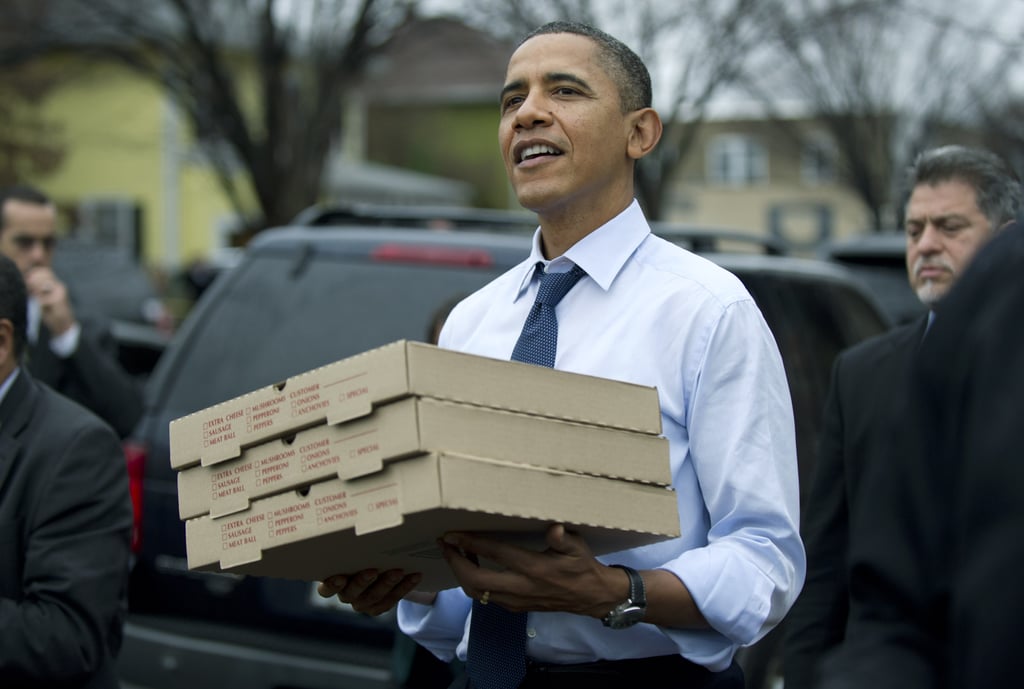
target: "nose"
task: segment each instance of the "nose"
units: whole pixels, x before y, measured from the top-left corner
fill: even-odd
[[[43,266],[48,265],[50,253],[48,248],[43,241],[37,241],[32,244],[27,253],[30,264],[34,266]]]
[[[549,124],[551,120],[551,113],[546,100],[542,93],[536,90],[532,90],[525,97],[516,112],[515,123],[516,128],[529,128]]]
[[[942,235],[938,228],[932,223],[928,221],[925,225],[918,239],[917,244],[918,251],[925,254],[930,254],[939,253],[942,249]]]

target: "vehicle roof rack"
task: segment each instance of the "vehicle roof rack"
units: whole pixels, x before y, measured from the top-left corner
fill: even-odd
[[[753,252],[771,255],[785,255],[789,253],[784,242],[770,236],[754,234],[738,230],[710,227],[701,227],[656,221],[651,223],[652,232],[674,243],[680,244],[697,253],[733,251]]]
[[[427,205],[396,205],[365,203],[348,203],[344,204],[320,204],[312,206],[299,213],[292,221],[292,226],[319,227],[351,225],[401,227],[438,230],[468,230],[519,233],[535,231],[538,223],[535,214],[521,211],[455,206]],[[787,253],[784,243],[775,238],[736,230],[710,227],[700,227],[659,221],[650,223],[656,234],[696,252],[749,251],[772,255],[783,255]]]
[[[519,231],[533,231],[538,226],[536,216],[529,212],[456,206],[428,205],[396,205],[361,203],[315,205],[299,213],[291,224],[306,226],[333,226],[350,224],[369,225],[380,225],[434,229],[473,229]]]

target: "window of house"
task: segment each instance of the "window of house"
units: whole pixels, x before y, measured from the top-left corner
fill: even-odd
[[[801,179],[804,184],[817,185],[832,183],[836,180],[837,154],[836,148],[831,138],[823,134],[814,134],[807,138],[803,144],[801,154]]]
[[[768,180],[768,151],[756,138],[745,135],[728,134],[716,136],[710,142],[707,155],[708,181],[714,184],[741,186],[764,182]]]

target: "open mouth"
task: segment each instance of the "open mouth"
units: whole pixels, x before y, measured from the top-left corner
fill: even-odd
[[[518,163],[542,157],[557,156],[562,155],[562,152],[554,147],[546,144],[533,144],[525,147],[517,152],[516,161]]]

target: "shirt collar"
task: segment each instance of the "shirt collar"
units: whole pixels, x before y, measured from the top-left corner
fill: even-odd
[[[33,343],[38,342],[40,329],[41,317],[41,308],[38,301],[33,297],[29,297],[27,301],[27,329],[26,331],[28,342]]]
[[[609,289],[614,279],[629,258],[650,233],[650,228],[636,199],[626,209],[606,223],[584,237],[571,247],[561,256],[549,261],[545,259],[541,250],[541,235],[539,227],[534,235],[530,257],[520,267],[522,273],[516,300],[527,290],[535,273],[535,266],[539,263],[557,272],[570,269],[572,264],[579,265],[595,283],[605,290]]]

